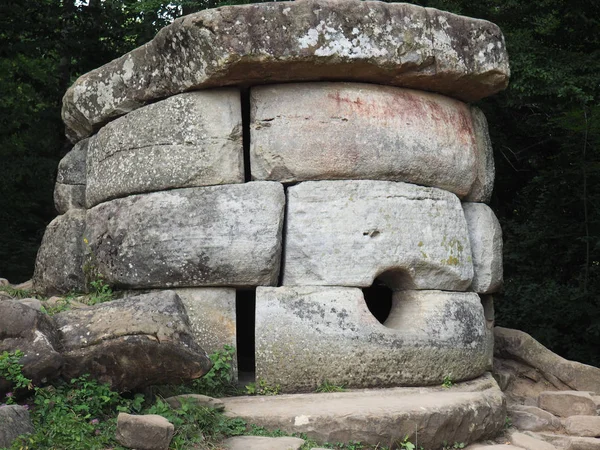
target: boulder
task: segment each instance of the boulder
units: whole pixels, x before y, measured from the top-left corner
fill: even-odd
[[[250,286],[275,284],[278,278],[281,250],[281,236],[285,198],[282,185],[274,182],[256,182],[244,184],[190,188],[132,196],[103,203],[87,211],[87,235],[96,266],[107,282],[123,288],[141,289],[155,287],[216,286]]]
[[[522,431],[559,431],[562,427],[561,421],[557,417],[550,413],[534,406],[517,405],[513,405],[508,408],[508,413],[513,426]]]
[[[63,214],[67,211],[72,208],[80,209],[85,207],[86,161],[89,143],[90,139],[84,139],[76,144],[62,159],[59,163],[57,177],[54,192],[54,201],[55,207],[59,214]]]
[[[49,296],[74,291],[83,291],[85,287],[85,277],[83,269],[85,249],[84,236],[86,211],[78,209],[70,209],[63,215],[57,217],[47,226],[36,260],[33,281],[34,289]]]
[[[508,59],[503,35],[495,24],[414,5],[356,1],[308,0],[300,2],[241,5],[207,10],[178,19],[160,31],[152,41],[109,63],[80,77],[64,95],[62,116],[67,126],[67,134],[74,141],[84,138],[112,119],[153,101],[191,90],[218,86],[263,84],[280,82],[341,79],[399,86],[438,92],[467,101],[474,101],[495,93],[507,87],[509,75]]]
[[[475,132],[476,146],[475,178],[472,184],[470,191],[463,200],[469,202],[480,202],[487,203],[490,201],[493,190],[495,175],[495,168],[492,145],[488,129],[488,124],[484,114],[478,107],[470,106],[473,128]]]
[[[224,403],[219,399],[213,398],[208,396],[197,394],[184,394],[180,395],[174,396],[165,399],[165,401],[171,408],[176,409],[180,409],[183,404],[187,404],[192,405],[196,407],[200,407],[218,410],[221,411],[225,408]]]
[[[57,182],[54,189],[54,202],[55,208],[59,214],[65,214],[70,209],[84,209],[86,203],[85,196],[86,186],[82,185],[62,184]]]
[[[561,391],[553,392],[544,392],[540,393],[538,401],[539,407],[560,417],[566,417],[578,415],[587,416],[592,415],[596,415],[596,406],[589,393],[585,392],[571,391]]]
[[[326,285],[368,287],[378,277],[392,289],[434,289],[465,291],[472,282],[473,271],[467,227],[459,200],[454,194],[438,189],[417,186],[400,182],[356,180],[352,181],[308,181],[288,188],[286,239],[284,255],[283,284],[287,286],[300,285]]]
[[[0,408],[0,448],[11,448],[12,444],[19,436],[34,433],[34,428],[30,418],[29,413],[26,408],[18,405],[2,405]]]
[[[468,228],[474,272],[471,290],[481,294],[487,294],[497,292],[502,289],[503,279],[502,248],[502,231],[498,220],[492,210],[487,205],[480,203],[462,203]]]
[[[401,181],[444,189],[462,198],[470,192],[476,176],[479,155],[491,151],[490,145],[478,150],[477,134],[469,107],[462,102],[434,94],[386,86],[352,83],[301,83],[258,87],[251,89],[251,141],[250,148],[252,175],[253,179],[293,182],[309,180],[359,179]],[[493,172],[486,177],[493,180]]]
[[[114,390],[125,391],[157,384],[176,384],[202,376],[209,371],[212,365],[207,355],[195,342],[184,307],[179,297],[173,291],[160,291],[99,304],[88,308],[65,311],[54,316],[61,335],[65,364],[63,373],[66,378],[74,378],[88,373],[100,381],[109,383]]]
[[[132,415],[120,412],[117,418],[116,440],[125,447],[140,450],[168,450],[171,441],[174,434],[174,425],[165,418],[159,415]]]
[[[90,141],[87,162],[87,177],[86,200],[88,208],[107,200],[133,194],[188,187],[236,183],[244,182],[240,92],[236,88],[180,94],[149,105],[132,112],[106,125]]]
[[[302,439],[294,437],[273,437],[251,436],[236,436],[223,441],[222,445],[224,449],[229,450],[299,450],[304,445],[305,441]]]
[[[279,429],[290,434],[294,433],[303,434],[318,443],[359,441],[364,445],[393,448],[392,445],[407,438],[426,449],[441,449],[448,442],[459,442],[467,444],[496,436],[503,428],[506,413],[503,396],[491,376],[485,376],[468,383],[457,383],[451,390],[440,387],[401,388],[357,390],[345,392],[243,397],[230,397],[222,399],[226,407],[225,414],[230,417],[240,417],[250,423],[272,429]]]
[[[514,431],[510,435],[510,441],[514,446],[521,447],[528,450],[559,450],[555,446],[541,439],[522,433]]]
[[[571,435],[586,437],[600,437],[600,416],[595,415],[593,416],[585,416],[579,415],[566,418],[563,422],[566,432]]]
[[[595,367],[572,361],[567,360],[550,351],[527,333],[517,330],[495,327],[494,331],[495,341],[495,355],[502,358],[512,359],[526,364],[540,371],[545,377],[558,380],[570,389],[600,393],[600,369]]]
[[[58,334],[53,320],[50,316],[17,301],[0,301],[0,353],[6,351],[10,353],[18,350],[22,351],[24,355],[19,362],[23,367],[23,374],[36,385],[40,385],[48,379],[59,375],[63,362]],[[9,388],[8,384],[3,384],[5,389]]]
[[[351,388],[441,384],[446,376],[456,380],[471,379],[484,373],[489,366],[492,334],[487,331],[479,298],[475,293],[428,292],[408,291],[395,293],[391,314],[385,324],[381,324],[370,312],[360,289],[337,287],[258,287],[256,295],[256,377],[271,386],[279,386],[282,392],[313,391],[324,381],[340,386]]]
[[[4,278],[0,278],[0,286],[10,286],[10,282],[6,279]]]

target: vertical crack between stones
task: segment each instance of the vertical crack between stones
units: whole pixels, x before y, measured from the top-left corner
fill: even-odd
[[[288,186],[284,186],[284,192],[285,198],[284,211],[281,235],[281,256],[280,263],[278,280],[277,285],[278,287],[283,286],[283,279],[285,268],[285,259],[286,239],[287,231],[288,209]]]
[[[242,88],[240,92],[241,102],[242,128],[243,155],[244,163],[244,182],[252,182],[250,152],[250,124],[251,120],[250,107],[250,88]]]

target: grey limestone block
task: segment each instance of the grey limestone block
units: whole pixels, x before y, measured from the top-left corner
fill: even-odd
[[[289,182],[309,180],[356,179],[401,181],[444,189],[462,198],[470,192],[479,174],[479,158],[492,150],[486,145],[480,149],[477,130],[469,106],[462,102],[436,94],[386,86],[356,83],[304,83],[256,87],[251,90],[251,166],[253,178]],[[493,181],[493,165],[492,174],[487,176]]]
[[[140,193],[187,187],[237,183],[244,181],[240,92],[236,89],[218,89],[206,91],[187,93],[171,97],[136,110],[104,126],[90,141],[87,162],[87,176],[86,199],[88,208],[106,200]]]
[[[467,227],[459,200],[455,195],[446,191],[398,182],[357,180],[353,181],[308,181],[288,188],[287,220],[284,259],[283,285],[323,285],[369,287],[378,276],[393,289],[435,289],[464,291],[471,285],[473,270]]]
[[[85,289],[85,277],[83,269],[85,251],[84,236],[86,211],[81,209],[70,209],[66,213],[55,218],[46,228],[36,260],[33,281],[34,290],[47,295],[63,294],[73,291],[80,292]]]
[[[299,287],[258,287],[256,298],[256,376],[271,385],[279,385],[284,392],[311,391],[325,381],[350,388],[439,385],[447,375],[455,380],[472,379],[484,373],[489,365],[491,347],[486,343],[492,338],[486,327],[483,310],[477,294],[434,291],[409,291],[396,293],[391,313],[385,324],[381,324],[369,311],[361,290],[356,288],[303,286]]]
[[[481,203],[462,203],[469,233],[472,254],[474,273],[471,289],[475,292],[482,294],[494,293],[502,289],[503,281],[503,263],[502,250],[503,246],[502,233],[499,221],[489,206]]]
[[[137,289],[206,286],[247,286],[272,285],[277,282],[280,264],[282,231],[285,197],[283,186],[275,182],[251,182],[252,183],[188,188],[131,196],[102,203],[88,210],[86,235],[96,268],[110,284],[127,289]]]
[[[475,101],[504,89],[508,84],[509,66],[503,35],[497,26],[489,22],[408,4],[365,1],[306,0],[301,2],[278,2],[232,6],[210,9],[178,19],[163,29],[148,43],[99,68],[81,76],[65,94],[62,113],[69,137],[74,141],[87,137],[111,120],[153,101],[191,90],[223,86],[340,79],[406,87],[437,92],[467,101]]]

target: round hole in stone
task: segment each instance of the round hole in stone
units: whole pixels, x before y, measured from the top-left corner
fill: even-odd
[[[383,324],[387,319],[390,313],[392,305],[392,298],[393,292],[384,282],[379,279],[376,279],[370,287],[362,289],[366,304],[369,310],[378,321]]]

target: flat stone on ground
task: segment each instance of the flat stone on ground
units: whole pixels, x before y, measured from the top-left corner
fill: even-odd
[[[545,433],[536,433],[536,436],[552,444],[562,450],[600,450],[600,439],[587,437],[569,436],[557,434]]]
[[[595,415],[593,416],[574,416],[566,418],[563,422],[565,429],[568,434],[577,436],[588,437],[600,437],[600,416]]]
[[[514,427],[522,431],[558,431],[562,426],[560,419],[548,412],[536,407],[532,406],[513,405],[508,408],[508,413]]]
[[[571,391],[560,391],[556,392],[541,392],[538,399],[539,407],[560,417],[567,417],[579,415],[588,416],[597,415],[597,408],[589,393],[585,392]]]
[[[513,445],[524,448],[528,450],[559,450],[555,446],[545,441],[520,432],[514,432],[510,434],[510,440]]]
[[[387,446],[406,437],[413,443],[417,432],[419,444],[426,448],[441,448],[444,441],[470,443],[493,437],[504,428],[505,412],[504,397],[491,376],[487,375],[471,382],[458,383],[450,389],[440,388],[398,388],[341,392],[335,393],[222,398],[226,408],[225,414],[230,417],[240,417],[251,423],[273,430],[278,429],[288,433],[304,433],[318,443],[359,441],[367,444]]]
[[[272,437],[250,436],[238,436],[224,440],[221,445],[227,450],[299,450],[305,442],[303,439],[292,437]]]
[[[283,286],[313,285],[369,287],[378,276],[393,290],[412,289],[437,289],[463,292],[470,286],[473,274],[471,251],[466,222],[460,202],[456,196],[446,191],[399,182],[361,180],[341,181],[308,181],[288,188],[286,239]]]

